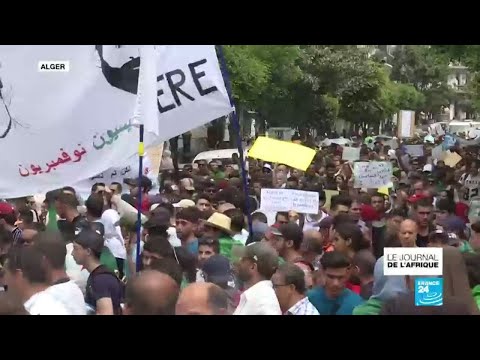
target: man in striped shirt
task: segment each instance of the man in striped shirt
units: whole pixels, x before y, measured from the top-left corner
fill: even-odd
[[[291,263],[285,263],[280,266],[272,277],[271,281],[280,305],[283,315],[320,315],[317,310],[305,295],[306,290],[305,275],[302,269]]]
[[[22,236],[22,232],[15,224],[17,220],[16,212],[14,207],[10,204],[6,202],[0,202],[0,225],[4,227],[7,231],[11,232],[14,242],[12,244],[17,245]]]

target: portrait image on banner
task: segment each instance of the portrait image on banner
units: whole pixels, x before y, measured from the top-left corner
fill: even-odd
[[[37,46],[0,45],[0,147],[7,156],[3,157],[0,184],[0,198],[10,198],[45,192],[91,178],[112,167],[121,167],[138,151],[138,131],[135,126],[139,121],[145,124],[145,146],[155,145],[227,114],[232,110],[219,66],[214,45],[42,45]],[[40,64],[48,61],[69,64],[64,71],[40,71]],[[145,80],[138,80],[143,70]],[[139,111],[139,107],[155,111]],[[150,51],[143,51],[148,46]]]

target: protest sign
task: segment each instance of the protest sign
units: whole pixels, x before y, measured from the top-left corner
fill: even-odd
[[[424,155],[424,149],[423,145],[405,145],[405,152],[413,157],[420,157]]]
[[[453,168],[462,160],[462,157],[458,154],[455,152],[453,152],[447,151],[444,159],[445,165],[446,165]]]
[[[311,163],[316,153],[315,150],[311,149],[311,148],[290,142],[264,137],[258,137],[248,153],[249,157],[275,163],[281,163],[303,171],[305,171]]]
[[[392,171],[392,164],[389,162],[354,162],[354,188],[379,188],[391,185]]]
[[[260,208],[262,211],[269,212],[288,211],[292,210],[299,213],[310,214],[318,214],[319,208],[319,196],[318,192],[303,191],[288,189],[261,189],[261,195]]]
[[[398,129],[398,137],[401,138],[409,138],[413,137],[415,129],[415,112],[413,111],[409,111],[403,110],[399,112]]]
[[[83,198],[87,198],[91,191],[92,186],[96,183],[103,183],[108,186],[114,182],[122,184],[124,192],[128,192],[127,186],[123,184],[123,180],[129,178],[138,178],[138,156],[133,156],[122,165],[124,166],[112,167],[94,176],[76,183],[72,185]],[[147,149],[143,161],[143,175],[148,177],[152,182],[154,188],[158,186],[158,182],[157,178],[158,174],[154,169],[152,160]]]
[[[120,166],[138,151],[138,131],[134,127],[134,117],[138,116],[146,124],[145,146],[154,145],[227,114],[231,112],[231,106],[219,66],[214,45],[157,45],[154,52],[156,68],[155,81],[138,81],[141,66],[139,45],[41,45],[37,46],[1,45],[0,50],[1,67],[0,76],[2,86],[0,100],[0,148],[5,156],[2,162],[2,176],[0,180],[0,198],[9,198],[44,192],[90,178],[113,166]],[[68,71],[57,72],[39,71],[39,61],[57,59],[69,61]],[[137,111],[140,105],[147,106],[146,101],[152,101],[152,89],[142,89],[147,86],[155,85],[153,101],[157,107],[156,119],[146,119],[148,111]],[[148,131],[156,121],[160,130],[158,137]],[[142,105],[137,100],[137,93],[141,95]]]
[[[351,161],[355,161],[360,159],[360,148],[350,147],[343,146],[342,159],[344,160]]]
[[[339,191],[335,190],[324,190],[326,199],[325,201],[324,208],[329,209],[330,209],[331,203],[331,198],[334,196],[339,194]]]

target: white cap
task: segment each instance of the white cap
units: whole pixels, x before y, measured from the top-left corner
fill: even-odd
[[[177,203],[173,204],[173,207],[178,208],[184,208],[193,207],[195,206],[195,202],[191,201],[193,200],[185,199],[183,199]]]
[[[388,156],[392,159],[396,159],[396,154],[395,150],[391,149],[389,150],[388,151]]]
[[[433,166],[430,164],[426,164],[423,168],[423,172],[432,172],[433,170]]]
[[[267,163],[263,165],[263,168],[266,168],[272,170],[271,165]]]

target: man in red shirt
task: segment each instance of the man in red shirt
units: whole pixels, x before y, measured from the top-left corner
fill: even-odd
[[[124,179],[124,183],[128,185],[130,191],[130,195],[136,199],[137,199],[141,190],[142,197],[142,201],[141,208],[142,213],[148,213],[150,208],[150,201],[148,193],[152,188],[152,182],[147,176],[142,176],[141,178],[129,179]],[[136,203],[135,203],[137,208],[137,201]],[[139,186],[140,183],[140,188]]]

